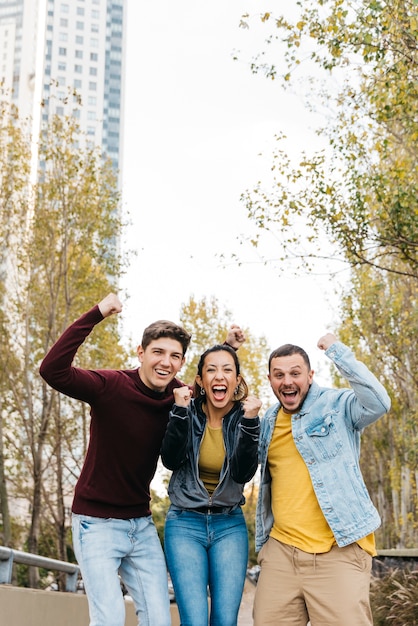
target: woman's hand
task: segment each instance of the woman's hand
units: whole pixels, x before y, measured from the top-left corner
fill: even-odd
[[[254,396],[248,396],[242,403],[244,411],[244,418],[253,418],[258,416],[259,410],[261,407],[262,403],[259,399]]]
[[[174,396],[174,401],[176,405],[184,407],[188,407],[190,403],[192,397],[192,393],[189,387],[183,386],[178,388],[174,388],[173,392]]]

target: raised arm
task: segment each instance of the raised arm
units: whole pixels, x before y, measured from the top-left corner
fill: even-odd
[[[355,428],[361,430],[381,417],[390,409],[391,402],[386,390],[373,373],[361,362],[356,359],[352,351],[344,344],[338,340],[334,334],[328,333],[318,340],[318,346],[334,363],[341,374],[349,383],[354,393],[347,400],[347,411]]]
[[[238,350],[242,346],[246,339],[245,335],[241,328],[237,324],[232,324],[228,330],[227,336],[225,342],[228,345],[236,350]]]
[[[109,294],[99,303],[83,315],[67,328],[51,348],[40,365],[40,375],[53,388],[71,397],[89,402],[101,390],[103,382],[99,373],[91,370],[85,370],[71,366],[78,349],[92,331],[95,325],[101,322],[104,318],[122,310],[121,302],[115,294]]]

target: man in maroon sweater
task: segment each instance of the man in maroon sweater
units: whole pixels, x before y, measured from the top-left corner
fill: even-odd
[[[122,305],[117,295],[109,294],[101,302],[79,318],[64,332],[45,357],[40,368],[40,374],[51,387],[71,397],[88,403],[91,408],[90,440],[82,471],[76,485],[72,510],[73,543],[76,557],[80,567],[89,604],[90,626],[124,626],[125,610],[118,573],[122,578],[134,602],[141,626],[171,626],[166,565],[157,533],[150,512],[150,484],[155,472],[170,409],[173,403],[173,389],[183,385],[176,377],[184,362],[191,337],[183,328],[169,321],[158,321],[146,328],[137,352],[141,367],[133,370],[85,370],[71,366],[77,350],[96,325],[108,316],[121,312]],[[231,327],[226,341],[237,349],[245,340],[239,327]]]

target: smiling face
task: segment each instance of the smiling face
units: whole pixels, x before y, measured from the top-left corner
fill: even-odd
[[[307,394],[313,379],[314,371],[309,369],[301,354],[292,354],[294,355],[276,357],[271,360],[270,367],[270,371],[268,376],[273,392],[281,404],[285,412],[291,414],[296,412],[300,409]]]
[[[161,392],[165,391],[168,384],[173,380],[180,370],[185,360],[181,343],[179,341],[166,337],[162,337],[151,341],[144,350],[140,345],[136,351],[141,365],[139,372],[140,378],[145,385],[154,391]]]
[[[206,355],[203,363],[201,376],[196,376],[196,381],[205,391],[206,403],[213,406],[217,410],[222,409],[226,413],[232,408],[234,403],[233,398],[236,387],[240,384],[241,378],[237,373],[235,363],[231,354],[224,350],[219,350]]]

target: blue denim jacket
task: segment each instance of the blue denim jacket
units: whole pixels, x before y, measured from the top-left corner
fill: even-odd
[[[334,363],[350,384],[351,388],[338,389],[324,388],[313,382],[299,412],[292,415],[292,434],[297,448],[307,466],[318,502],[339,546],[346,546],[371,533],[380,525],[380,517],[370,498],[359,467],[360,435],[362,430],[385,414],[390,409],[390,399],[384,388],[364,364],[356,360],[350,349],[342,343],[337,341],[329,347],[325,353]],[[256,551],[260,550],[267,539],[273,525],[273,518],[271,506],[271,478],[267,461],[267,456],[280,404],[279,402],[268,409],[261,423],[259,451],[259,461],[261,465],[260,483],[256,516]]]

